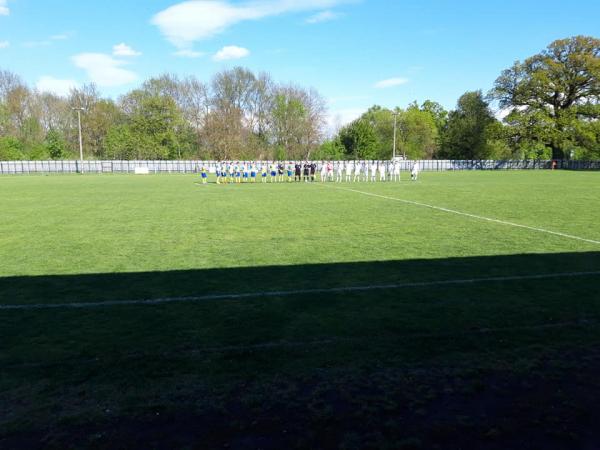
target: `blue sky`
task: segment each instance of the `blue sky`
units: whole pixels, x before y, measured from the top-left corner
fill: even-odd
[[[137,86],[146,78],[166,72],[195,76],[207,82],[216,71],[239,65],[258,71],[269,71],[275,80],[315,88],[328,100],[332,118],[345,123],[373,104],[389,107],[405,106],[412,100],[432,99],[451,109],[461,94],[468,90],[489,90],[500,72],[514,62],[538,52],[555,39],[581,34],[600,36],[600,2],[596,0],[495,1],[389,0],[256,0],[252,1],[210,0],[179,2],[171,0],[126,0],[103,2],[88,0],[0,0],[0,67],[20,74],[31,86],[62,93],[70,86],[94,81],[104,95],[115,97]]]

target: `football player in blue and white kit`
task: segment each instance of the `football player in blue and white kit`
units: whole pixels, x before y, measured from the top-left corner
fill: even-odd
[[[249,180],[250,171],[250,167],[248,163],[244,163],[244,164],[242,167],[243,175],[243,179],[244,183],[247,183]]]
[[[221,171],[220,162],[216,162],[215,166],[216,184],[221,184],[220,181]]]
[[[262,183],[266,183],[267,181],[267,166],[263,163],[261,163],[260,168]]]
[[[235,167],[235,171],[236,183],[239,184],[241,183],[241,166],[239,162],[236,162]]]
[[[202,184],[207,184],[208,174],[208,169],[205,163],[201,167],[200,171],[201,173]]]
[[[228,165],[228,171],[229,179],[229,183],[234,183],[235,181],[235,168],[232,162],[229,162]]]
[[[222,162],[221,167],[221,182],[227,184],[228,182],[228,167],[226,162]]]

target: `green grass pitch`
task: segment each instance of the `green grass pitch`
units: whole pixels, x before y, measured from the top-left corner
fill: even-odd
[[[110,442],[143,442],[151,447],[187,445],[185,438],[202,439],[207,447],[222,446],[236,436],[241,447],[326,446],[329,438],[351,449],[400,442],[424,448],[449,441],[443,423],[475,442],[491,433],[508,447],[519,432],[518,423],[502,429],[485,423],[468,399],[505,393],[486,392],[502,375],[505,388],[514,394],[519,378],[537,387],[575,371],[593,378],[600,336],[600,174],[567,172],[463,172],[459,173],[423,173],[419,182],[386,183],[202,185],[196,176],[127,176],[115,175],[0,177],[0,447],[25,447],[42,439],[49,446],[106,446]],[[181,424],[198,421],[198,432],[175,442],[160,434],[170,422]],[[551,417],[540,420],[530,415],[542,434],[553,428]],[[175,299],[173,303],[133,304],[128,301]],[[440,419],[444,399],[458,406]],[[585,437],[564,435],[566,444]],[[72,304],[94,303],[94,307],[67,307]]]

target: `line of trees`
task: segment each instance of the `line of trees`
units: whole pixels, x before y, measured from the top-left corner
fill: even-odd
[[[420,105],[414,103],[403,109],[388,110],[375,105],[354,122],[342,128],[335,138],[325,143],[323,154],[335,153],[341,157],[372,159],[388,158],[393,146],[393,127],[395,114],[398,126],[398,150],[410,159],[600,159],[600,40],[592,37],[578,36],[553,42],[548,48],[522,62],[518,61],[509,69],[505,70],[496,81],[493,89],[486,96],[480,91],[467,92],[460,97],[455,110],[448,112],[439,104],[429,100]],[[491,103],[496,103],[505,116],[501,122],[491,110]]]
[[[217,74],[208,85],[194,77],[182,78],[169,74],[147,80],[141,87],[124,95],[117,100],[102,98],[93,84],[72,90],[66,98],[29,89],[18,76],[7,71],[0,71],[0,159],[58,159],[76,157],[78,148],[78,129],[73,108],[84,108],[83,139],[87,158],[100,159],[179,159],[183,158],[252,159],[281,157],[306,158],[323,142],[326,121],[326,102],[315,90],[275,83],[267,73],[256,74],[246,69],[238,67]]]
[[[397,130],[397,151],[411,159],[600,159],[600,40],[592,37],[578,36],[553,42],[543,51],[503,71],[490,92],[472,91],[462,95],[453,111],[446,111],[439,103],[429,100],[393,110],[374,106],[326,140],[326,101],[313,89],[275,83],[267,73],[256,74],[239,67],[219,73],[207,84],[194,77],[182,78],[168,74],[147,80],[143,85],[116,100],[102,98],[93,84],[74,89],[67,98],[31,90],[16,74],[0,70],[0,159],[56,159],[76,157],[78,145],[76,117],[71,108],[85,108],[83,134],[87,157],[99,159],[351,159],[386,159],[391,156],[395,121]],[[500,121],[490,106],[497,105],[505,117]]]

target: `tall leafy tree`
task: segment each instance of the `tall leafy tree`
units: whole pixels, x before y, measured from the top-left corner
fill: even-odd
[[[283,89],[275,95],[272,112],[272,127],[274,140],[276,145],[284,149],[286,155],[291,158],[304,158],[306,154],[303,143],[304,125],[308,116],[308,111],[297,92],[292,88]]]
[[[376,159],[379,145],[376,132],[372,124],[365,119],[361,118],[353,122],[340,130],[339,139],[345,150],[346,157],[349,159],[368,159],[366,160]]]
[[[439,134],[434,115],[428,111],[424,111],[414,105],[399,114],[398,127],[398,151],[406,154],[407,158],[416,160],[433,158],[438,149],[438,140]]]
[[[105,141],[105,153],[107,158],[117,160],[143,159],[143,157],[139,152],[138,144],[135,140],[130,126],[123,124],[121,125],[117,125],[109,129]]]
[[[271,131],[274,144],[279,148],[283,149],[288,158],[301,159],[310,158],[311,154],[321,144],[322,131],[324,123],[324,101],[317,92],[290,85],[277,88],[274,92],[271,113]]]
[[[24,151],[22,143],[16,138],[11,136],[2,136],[0,139],[0,160],[16,160],[25,159]]]
[[[210,112],[205,119],[206,123],[202,131],[204,139],[212,155],[218,159],[240,159],[243,157],[247,134],[247,130],[244,129],[242,121],[242,111],[236,108],[228,108],[226,109],[216,109]]]
[[[317,160],[339,160],[344,159],[345,148],[340,141],[339,137],[335,137],[337,138],[327,140],[321,144],[319,148],[313,153],[313,158]]]
[[[130,119],[133,132],[139,138],[143,145],[147,158],[166,159],[174,159],[180,157],[180,149],[178,132],[182,124],[182,119],[181,114],[172,98],[167,96],[147,96],[142,100],[134,114]]]
[[[375,133],[376,139],[375,150],[373,157],[377,159],[388,159],[392,156],[394,137],[394,122],[396,122],[396,134],[397,154],[405,154],[409,157],[415,159],[431,158],[438,149],[438,139],[439,133],[436,122],[436,112],[421,109],[415,104],[411,104],[407,110],[398,109],[392,110],[375,105],[361,116],[361,120],[369,124]],[[427,106],[433,108],[434,102]]]
[[[376,136],[376,149],[373,157],[377,159],[388,159],[392,153],[393,149],[394,112],[392,110],[375,105],[361,116],[361,120],[366,121],[372,128]]]
[[[447,123],[448,117],[448,111],[446,111],[442,105],[434,101],[427,100],[421,105],[420,110],[429,113],[433,118],[438,131],[438,136],[442,131]]]
[[[67,152],[66,145],[64,138],[58,130],[52,129],[47,133],[46,138],[46,148],[49,155],[52,159],[60,159],[66,156]]]
[[[517,61],[511,68],[504,71],[496,81],[492,96],[499,101],[501,107],[510,109],[509,123],[518,128],[518,134],[530,136],[529,142],[550,146],[554,158],[568,157],[572,148],[585,144],[590,146],[589,138],[593,135],[594,125],[588,126],[600,119],[600,39],[586,36],[578,36],[555,41],[540,53],[529,58],[523,62]],[[595,139],[591,145],[597,145]]]
[[[65,97],[31,90],[16,74],[0,70],[0,137],[11,137],[5,143],[1,158],[8,158],[17,155],[34,158],[67,157],[78,150],[79,135],[77,117],[72,108],[82,108],[82,130],[85,158],[156,158],[160,159],[189,157],[249,159],[267,158],[277,154],[283,157],[307,158],[320,147],[324,136],[326,113],[325,101],[315,90],[289,85],[276,84],[267,73],[256,74],[245,68],[237,67],[217,73],[210,82],[204,83],[193,77],[183,78],[167,73],[147,80],[140,87],[122,96],[117,102],[102,97],[93,83],[74,89]],[[56,139],[59,134],[64,142],[60,144]]]
[[[439,157],[451,159],[486,159],[491,155],[491,149],[488,142],[490,135],[490,128],[496,121],[487,103],[483,97],[481,91],[466,92],[458,101],[457,109],[449,114],[448,121],[442,134],[442,147],[439,153]]]

